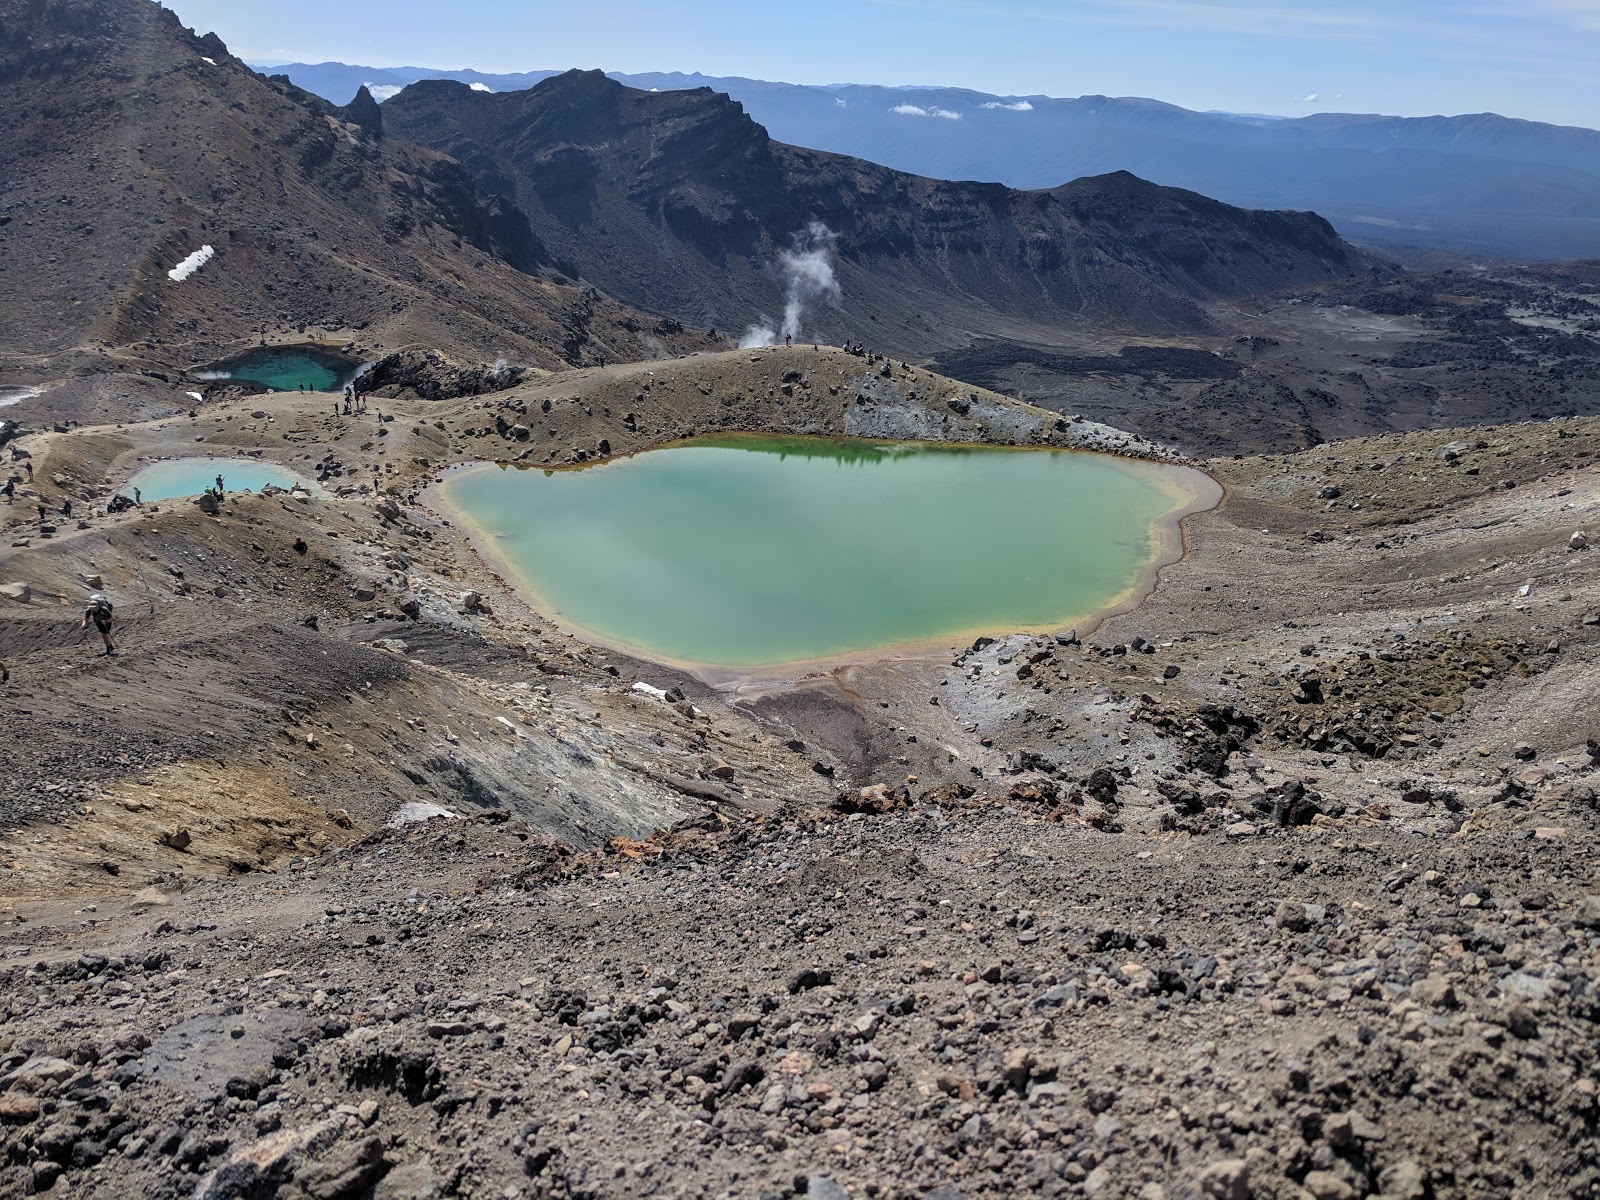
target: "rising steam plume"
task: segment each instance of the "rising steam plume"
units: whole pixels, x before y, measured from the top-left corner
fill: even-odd
[[[820,222],[814,220],[793,236],[791,247],[779,253],[778,265],[785,279],[786,295],[782,325],[775,329],[769,320],[750,325],[740,343],[741,349],[773,345],[782,338],[801,339],[802,321],[807,307],[820,303],[838,304],[840,291],[833,267],[833,248],[838,236]]]

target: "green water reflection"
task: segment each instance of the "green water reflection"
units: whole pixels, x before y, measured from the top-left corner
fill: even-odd
[[[1197,473],[1081,453],[794,437],[706,437],[581,470],[521,470],[485,465],[455,473],[442,485],[446,500],[471,522],[532,592],[541,610],[599,639],[676,662],[748,668],[959,635],[1056,626],[1105,609],[1146,579],[1162,544],[1163,520],[1194,501],[1198,484],[1215,487]]]

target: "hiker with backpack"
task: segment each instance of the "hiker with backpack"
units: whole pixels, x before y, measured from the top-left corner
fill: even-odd
[[[112,603],[102,594],[97,592],[90,596],[80,624],[80,642],[88,627],[90,621],[93,621],[104,642],[106,655],[116,654],[116,648],[112,640],[111,631],[114,618]]]

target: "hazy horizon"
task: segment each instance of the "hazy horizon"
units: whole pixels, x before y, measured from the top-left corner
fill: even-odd
[[[179,17],[202,32],[215,31],[239,57],[262,62],[336,62],[499,74],[587,65],[628,74],[674,71],[824,86],[845,83],[903,87],[955,87],[999,95],[1069,97],[1090,94],[1148,97],[1195,110],[1299,116],[1321,111],[1427,116],[1494,112],[1505,116],[1589,128],[1600,126],[1600,4],[1592,0],[1487,0],[1464,6],[1428,0],[1400,8],[1373,0],[1354,0],[1337,9],[1254,0],[1217,3],[1176,0],[1077,0],[1049,6],[1015,0],[818,0],[804,9],[765,10],[724,0],[667,8],[640,0],[607,0],[581,8],[529,6],[509,0],[462,0],[444,17],[420,0],[283,0],[269,8],[220,0],[172,0]]]
[[[960,85],[929,82],[886,83],[856,80],[835,80],[824,83],[797,84],[795,80],[732,74],[715,75],[708,72],[658,67],[632,70],[603,66],[533,66],[517,69],[491,70],[468,64],[442,65],[419,62],[378,63],[340,59],[244,59],[254,69],[268,71],[287,66],[335,66],[364,67],[376,70],[419,70],[453,75],[472,73],[485,76],[520,75],[543,73],[559,74],[571,70],[599,70],[610,76],[678,75],[687,78],[724,79],[745,79],[756,83],[813,87],[822,89],[868,87],[910,91],[959,90],[1005,99],[1071,100],[1096,95],[1119,100],[1147,100],[1171,105],[1202,114],[1286,121],[1319,113],[1327,115],[1400,117],[1422,119],[1456,117],[1489,114],[1512,119],[1600,131],[1600,120],[1594,125],[1547,121],[1489,109],[1403,113],[1369,109],[1319,106],[1308,112],[1196,108],[1156,95],[1137,93],[1086,92],[1070,94],[1054,94],[1039,92],[989,92]]]

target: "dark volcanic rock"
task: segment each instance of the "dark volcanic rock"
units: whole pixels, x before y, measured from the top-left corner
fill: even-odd
[[[171,11],[141,0],[43,0],[0,7],[0,148],[8,179],[20,181],[5,201],[8,324],[1,352],[37,364],[40,356],[99,353],[100,345],[136,345],[135,355],[158,366],[185,367],[265,331],[354,328],[392,333],[391,343],[420,342],[491,360],[507,352],[551,367],[604,340],[610,360],[659,353],[665,339],[641,318],[540,277],[551,258],[520,209],[496,189],[481,190],[467,168],[438,153],[383,136],[384,115],[364,90],[345,108],[253,72],[214,37],[184,29]],[[175,264],[208,245],[214,253],[189,279],[168,278]],[[572,348],[561,316],[585,309],[585,337]],[[458,308],[474,312],[471,323],[442,317]]]
[[[850,158],[776,143],[731,99],[706,89],[654,93],[629,89],[595,72],[572,71],[522,92],[487,94],[453,81],[418,81],[384,105],[388,131],[457,156],[485,190],[512,196],[559,259],[614,296],[698,324],[739,324],[783,306],[782,286],[770,266],[796,232],[819,220],[835,235],[842,306],[809,315],[827,340],[860,333],[870,313],[878,317],[874,333],[912,350],[938,343],[940,328],[969,330],[987,314],[1041,322],[1089,319],[1137,329],[1209,329],[1204,300],[1347,275],[1369,261],[1313,213],[1251,212],[1119,173],[1078,180],[1047,191],[1019,192],[995,184],[931,181]],[[1237,372],[1205,353],[1193,360],[1211,374]],[[1182,350],[1166,354],[1192,369]]]

